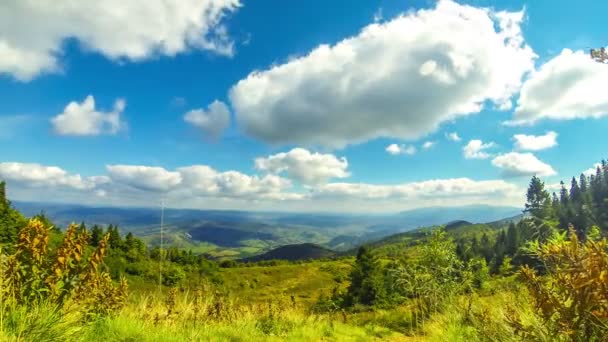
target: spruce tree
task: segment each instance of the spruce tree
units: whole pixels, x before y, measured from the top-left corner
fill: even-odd
[[[12,249],[17,240],[18,233],[21,227],[25,226],[26,220],[21,213],[11,207],[11,203],[6,196],[6,183],[3,181],[0,182],[0,245],[6,245],[9,252],[13,250]]]
[[[384,295],[384,281],[380,266],[376,258],[367,247],[363,246],[359,248],[355,264],[351,272],[350,277],[351,284],[348,289],[347,296],[347,300],[351,305],[358,303],[366,305],[372,305],[377,303]]]
[[[525,212],[529,212],[533,217],[537,219],[542,220],[549,218],[550,214],[550,196],[548,192],[544,189],[544,183],[537,176],[533,176],[530,183],[527,193],[527,202],[525,205]]]
[[[95,247],[96,247],[100,244],[99,243],[103,237],[103,230],[98,225],[94,225],[92,229],[91,230],[91,240],[90,244]]]

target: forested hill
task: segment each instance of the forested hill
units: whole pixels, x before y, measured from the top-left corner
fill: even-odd
[[[306,243],[302,244],[298,244],[282,246],[259,255],[242,259],[242,261],[247,262],[267,260],[286,260],[290,261],[307,260],[327,258],[335,256],[336,252],[322,246],[310,243]]]

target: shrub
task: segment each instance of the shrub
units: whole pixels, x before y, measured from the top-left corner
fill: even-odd
[[[19,233],[18,240],[14,254],[4,257],[2,261],[3,278],[1,291],[4,297],[10,299],[11,308],[22,306],[34,307],[40,303],[47,302],[61,308],[67,304],[74,303],[85,314],[104,314],[114,311],[123,305],[127,295],[127,285],[123,278],[118,286],[114,285],[108,273],[100,270],[107,250],[108,236],[104,237],[88,259],[83,257],[90,238],[86,231],[77,229],[77,225],[71,225],[66,231],[62,243],[54,253],[49,250],[49,233],[53,227],[47,227],[39,219],[32,219]]]
[[[531,250],[537,258],[543,262],[547,273],[543,276],[539,276],[537,272],[526,266],[521,268],[520,273],[532,296],[536,305],[537,314],[542,318],[546,331],[543,335],[555,336],[559,335],[575,341],[596,341],[603,340],[608,333],[608,256],[606,239],[596,241],[589,239],[584,243],[579,240],[572,226],[566,239],[566,233],[558,234],[544,244],[535,243],[531,245]],[[537,334],[535,330],[522,324],[518,317],[510,317],[511,322],[521,335],[528,338],[534,338]]]

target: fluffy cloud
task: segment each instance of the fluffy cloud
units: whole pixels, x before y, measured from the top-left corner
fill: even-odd
[[[46,166],[34,163],[0,162],[0,178],[10,182],[15,182],[28,187],[63,187],[75,190],[89,190],[93,189],[98,185],[103,184],[108,182],[107,177],[100,176],[84,178],[77,174],[68,174],[68,172],[56,166]]]
[[[608,78],[608,66],[594,61],[588,55],[581,51],[574,52],[565,48],[561,54],[547,62],[524,83],[513,119],[509,124],[532,124],[543,119],[566,120],[580,118],[596,118],[608,115],[608,97],[605,92],[606,82]]]
[[[240,6],[239,0],[185,0],[175,1],[153,0],[134,0],[128,1],[116,0],[96,1],[92,0],[42,1],[22,1],[11,0],[4,1],[0,13],[0,73],[7,73],[20,80],[28,80],[43,72],[54,72],[61,69],[59,58],[62,54],[63,44],[66,39],[71,38],[79,42],[83,49],[98,52],[109,58],[117,60],[141,60],[158,55],[172,56],[189,49],[202,49],[225,55],[233,55],[233,44],[221,22],[227,13],[234,11]]]
[[[520,29],[524,12],[497,12],[487,9],[460,5],[448,0],[438,1],[436,8],[409,13],[385,22],[370,24],[357,35],[343,40],[334,45],[320,45],[305,56],[295,58],[266,70],[253,72],[232,87],[230,96],[237,120],[247,133],[271,143],[319,144],[331,147],[338,147],[379,137],[417,138],[433,131],[443,122],[481,111],[485,102],[490,102],[501,108],[509,107],[510,98],[519,91],[523,75],[533,69],[534,53],[524,42]]]
[[[124,100],[120,99],[116,100],[113,111],[107,112],[97,111],[95,108],[95,101],[93,96],[89,95],[80,103],[73,101],[66,106],[63,112],[50,120],[52,124],[55,132],[60,135],[85,136],[91,136],[103,134],[115,134],[120,131],[124,124],[119,117],[124,110],[126,105]]]
[[[291,187],[291,183],[288,180],[275,175],[267,175],[263,177],[247,175],[236,171],[219,172],[207,166],[196,165],[177,169],[183,177],[183,181],[182,188],[187,189],[195,196],[214,197],[233,197],[255,199],[272,199],[276,200],[289,199],[297,199],[300,195],[296,194],[284,193],[283,191]]]
[[[168,171],[161,167],[157,167],[130,165],[109,165],[106,167],[110,177],[113,181],[134,187],[134,188],[146,191],[167,191],[181,183],[182,179],[180,173]]]
[[[515,143],[515,148],[519,150],[523,150],[536,151],[547,149],[552,147],[557,146],[557,140],[558,133],[551,131],[543,135],[537,136],[531,135],[517,134],[513,136]]]
[[[452,132],[450,133],[446,133],[446,137],[447,139],[452,141],[457,142],[461,141],[461,139],[457,132]]]
[[[402,154],[411,155],[415,154],[417,150],[416,150],[415,146],[409,145],[405,145],[389,144],[385,149],[386,152],[392,155],[398,155]]]
[[[595,176],[597,172],[597,170],[598,166],[601,170],[602,165],[599,163],[595,163],[593,167],[586,170],[582,172],[584,175],[589,176],[593,175]]]
[[[263,158],[256,158],[255,163],[256,169],[268,172],[275,174],[286,173],[289,177],[307,185],[314,185],[323,183],[333,178],[344,178],[349,176],[347,159],[343,157],[339,158],[332,154],[312,153],[304,148],[295,148],[290,151],[285,153],[280,153]]]
[[[423,143],[422,148],[425,149],[429,149],[433,147],[436,143],[435,141],[427,141]]]
[[[540,160],[531,153],[524,153],[510,152],[496,157],[492,160],[492,164],[497,167],[503,169],[503,174],[507,177],[530,176],[536,175],[539,176],[549,176],[556,175],[556,171],[549,165]]]
[[[327,184],[316,189],[312,196],[319,197],[339,197],[369,199],[390,199],[409,198],[466,197],[478,197],[502,195],[511,195],[511,193],[518,191],[518,187],[510,183],[500,180],[480,181],[476,181],[466,178],[457,178],[453,179],[442,179],[393,185],[379,185],[356,183],[333,183]]]
[[[157,206],[161,196],[174,207],[188,208],[269,210],[377,212],[396,211],[414,207],[438,205],[460,205],[480,203],[503,205],[520,205],[524,189],[501,180],[476,181],[466,178],[444,179],[389,185],[380,185],[360,183],[327,183],[308,187],[306,191],[295,191],[293,184],[287,179],[274,174],[261,176],[244,174],[236,171],[221,172],[205,165],[196,165],[167,170],[163,168],[138,165],[107,165],[107,176],[82,177],[77,174],[71,174],[61,168],[36,164],[0,163],[0,178],[8,181],[11,198],[28,201],[47,200],[96,205],[122,205]],[[375,205],[369,205],[371,199]]]
[[[251,176],[235,171],[220,172],[206,165],[196,165],[178,168],[174,171],[170,171],[163,168],[137,165],[110,165],[106,167],[110,178],[113,182],[146,192],[163,192],[167,195],[176,196],[186,200],[198,197],[250,199],[250,200],[269,199],[277,200],[286,199],[297,199],[299,195],[282,192],[292,186],[288,180],[272,174],[261,177],[255,175]],[[118,190],[114,188],[109,191]],[[124,189],[117,189],[124,192]]]
[[[230,113],[228,107],[222,102],[216,100],[208,106],[208,110],[200,109],[191,110],[185,114],[184,119],[187,122],[201,129],[205,135],[211,138],[218,138],[224,131],[228,127],[230,119]]]
[[[484,151],[495,146],[495,142],[483,143],[481,140],[475,139],[474,140],[470,140],[468,144],[463,147],[463,154],[466,159],[488,159],[491,155]]]

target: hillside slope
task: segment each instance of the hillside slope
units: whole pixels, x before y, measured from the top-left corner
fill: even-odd
[[[282,246],[259,255],[242,259],[244,261],[280,260],[296,261],[301,260],[306,260],[326,258],[332,257],[336,255],[336,252],[318,245],[310,243],[305,243],[301,244],[295,244]]]

